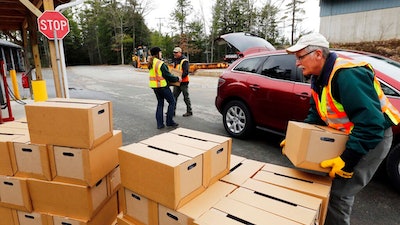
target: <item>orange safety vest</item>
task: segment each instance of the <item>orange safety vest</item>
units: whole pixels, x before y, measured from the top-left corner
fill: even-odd
[[[150,88],[158,88],[167,86],[167,82],[162,75],[161,68],[163,61],[156,58],[154,58],[153,61],[153,66],[149,71],[149,84]]]
[[[350,121],[345,111],[344,110],[343,105],[335,100],[332,95],[332,80],[334,76],[339,69],[356,67],[363,66],[371,70],[374,74],[374,87],[377,94],[379,98],[382,112],[386,114],[396,126],[400,121],[400,114],[396,108],[391,104],[386,96],[383,92],[381,88],[380,84],[376,77],[371,65],[365,62],[355,62],[347,60],[340,58],[338,58],[335,63],[334,67],[331,73],[329,78],[328,85],[323,88],[321,96],[321,100],[319,100],[318,95],[313,89],[312,91],[312,95],[316,104],[316,107],[321,118],[323,120],[331,127],[340,130],[349,134],[355,125]]]
[[[177,69],[181,71],[183,74],[183,62],[188,61],[187,59],[182,59],[180,63],[181,64],[176,64],[175,67],[175,69]],[[182,77],[182,78],[181,82],[189,82],[189,73],[186,77]]]

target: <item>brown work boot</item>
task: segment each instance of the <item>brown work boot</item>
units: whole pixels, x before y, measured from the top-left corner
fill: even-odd
[[[186,117],[188,117],[193,115],[193,113],[191,112],[187,112],[181,116]]]

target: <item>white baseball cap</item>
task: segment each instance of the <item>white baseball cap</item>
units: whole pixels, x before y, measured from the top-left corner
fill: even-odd
[[[318,33],[313,33],[302,36],[299,40],[298,40],[296,44],[286,49],[287,52],[290,53],[294,53],[303,49],[310,45],[314,46],[318,46],[322,47],[329,48],[329,43],[324,36]]]
[[[182,49],[179,47],[175,47],[173,50],[173,52],[182,52]]]

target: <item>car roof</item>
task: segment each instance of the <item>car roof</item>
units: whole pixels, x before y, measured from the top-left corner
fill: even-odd
[[[368,52],[362,51],[353,50],[345,49],[329,49],[339,55],[339,56],[359,61],[364,61],[370,63],[374,69],[377,73],[378,77],[385,80],[390,79],[397,82],[390,82],[396,89],[400,90],[400,62],[395,61],[386,57],[376,54]],[[246,55],[245,54],[245,58],[249,57],[253,57],[269,55],[284,54],[288,53],[283,49],[279,49],[281,50],[265,51],[257,52]]]

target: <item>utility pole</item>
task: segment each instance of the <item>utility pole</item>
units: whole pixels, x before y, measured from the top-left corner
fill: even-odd
[[[160,18],[155,18],[159,20],[158,24],[159,26],[159,32],[161,35],[161,28],[162,22],[160,22],[166,18],[163,17],[158,17]]]

